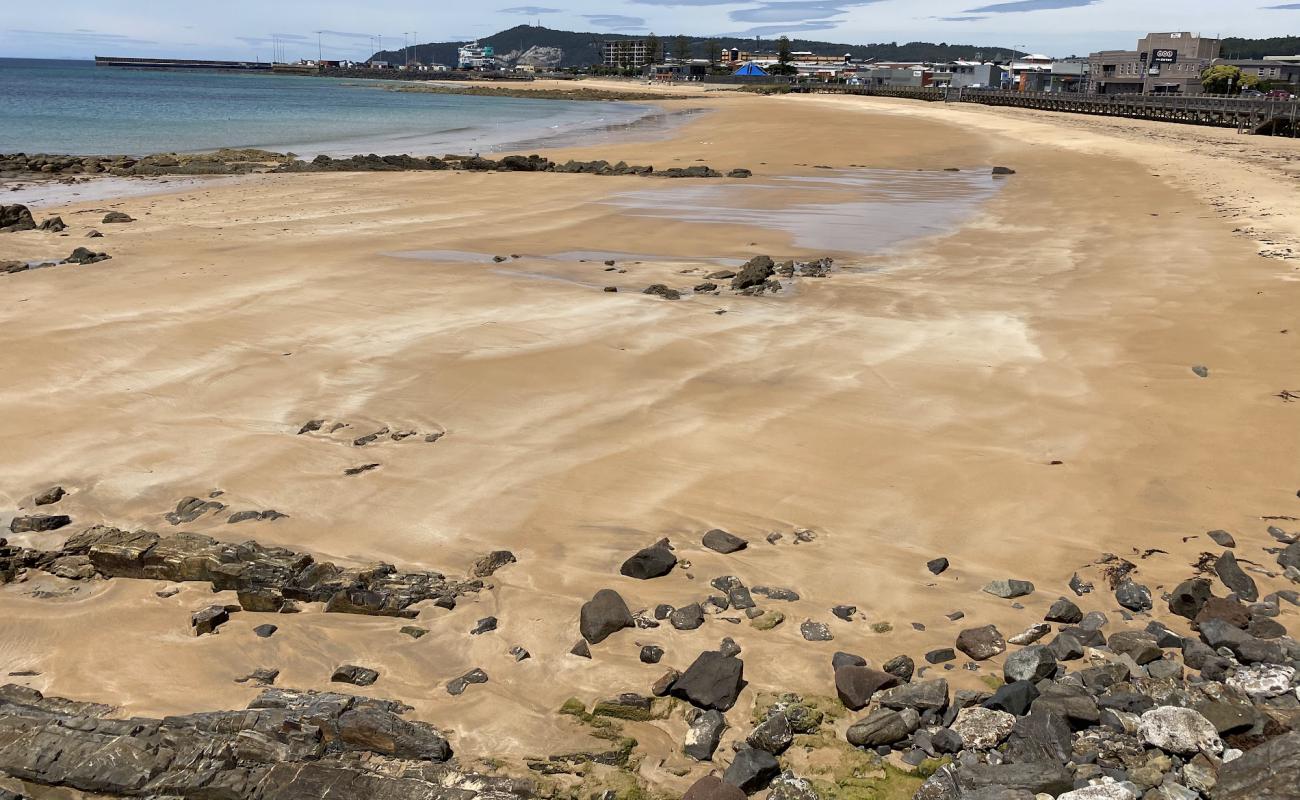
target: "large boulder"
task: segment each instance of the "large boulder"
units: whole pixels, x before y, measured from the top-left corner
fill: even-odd
[[[712,709],[724,712],[732,708],[744,684],[743,675],[743,661],[733,656],[729,656],[717,651],[707,651],[700,654],[691,666],[674,682],[670,691],[671,695],[684,700],[699,708],[707,710]]]
[[[29,209],[22,205],[0,205],[0,233],[34,230],[37,226]]]
[[[881,708],[849,727],[846,736],[849,743],[856,747],[870,749],[882,746],[891,746],[906,739],[919,728],[919,715],[912,710],[896,711],[891,709]]]
[[[1198,753],[1219,754],[1225,747],[1214,725],[1195,709],[1171,706],[1161,706],[1149,710],[1142,714],[1138,729],[1139,736],[1149,745],[1173,754],[1190,756]]]
[[[1196,578],[1185,581],[1177,586],[1170,594],[1168,602],[1169,608],[1172,613],[1190,620],[1195,619],[1211,596],[1211,585],[1209,581],[1203,578]]]
[[[1216,787],[1213,794],[1214,800],[1294,800],[1300,785],[1300,731],[1273,738],[1236,759],[1226,763],[1220,768]]]
[[[1052,652],[1046,646],[1032,645],[1009,655],[1004,664],[1004,676],[1007,683],[1022,681],[1037,682],[1053,676],[1057,668],[1057,662]]]
[[[48,532],[57,530],[71,524],[71,518],[66,515],[33,515],[21,517],[15,517],[10,521],[10,533]]]
[[[835,671],[835,682],[837,694],[842,703],[851,710],[856,711],[863,709],[869,704],[874,694],[881,690],[899,686],[902,682],[897,676],[867,667],[850,665],[841,667]]]
[[[699,761],[708,761],[712,759],[727,725],[725,718],[720,711],[710,709],[703,711],[694,711],[694,717],[690,720],[683,747],[683,753]]]
[[[747,794],[752,794],[765,788],[780,772],[780,765],[774,756],[766,751],[746,748],[739,751],[723,775],[724,781],[737,787]]]
[[[994,625],[990,625],[981,627],[963,630],[959,635],[955,646],[972,659],[978,661],[986,660],[1005,652],[1007,646],[1004,638]]]
[[[746,740],[747,744],[754,749],[763,750],[777,756],[781,755],[793,742],[794,733],[788,717],[783,713],[778,712],[769,714],[768,718],[754,728]]]
[[[637,552],[623,563],[620,569],[622,575],[640,580],[647,580],[664,576],[670,573],[677,563],[677,559],[671,550],[666,544],[661,542]]]
[[[1225,551],[1215,563],[1214,569],[1220,580],[1242,600],[1248,602],[1258,601],[1259,594],[1255,581],[1242,570],[1234,555],[1231,551]]]
[[[593,599],[582,606],[580,617],[580,631],[584,639],[591,644],[598,644],[614,633],[626,628],[635,627],[635,621],[626,603],[618,593],[609,589],[604,589],[597,592]]]
[[[1029,595],[1035,591],[1034,583],[1027,581],[1012,579],[999,579],[986,584],[983,588],[983,592],[1005,599],[1012,599]]]
[[[881,693],[878,699],[882,706],[897,710],[911,708],[923,713],[927,711],[941,712],[947,708],[949,700],[949,686],[945,679],[940,678],[897,686]]]
[[[1122,607],[1135,612],[1143,612],[1150,611],[1153,607],[1152,597],[1150,589],[1131,580],[1126,578],[1115,589],[1115,599]]]

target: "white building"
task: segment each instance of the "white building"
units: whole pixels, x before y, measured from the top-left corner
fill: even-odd
[[[494,49],[491,45],[484,46],[476,42],[459,48],[458,55],[458,68],[465,70],[491,70],[497,68],[497,61],[495,57]]]

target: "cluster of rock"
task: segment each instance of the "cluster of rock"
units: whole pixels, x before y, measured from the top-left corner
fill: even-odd
[[[67,227],[61,217],[53,217],[43,220],[40,224],[36,223],[31,211],[26,206],[19,204],[0,205],[0,233],[9,233],[36,230],[57,233],[64,231]]]
[[[736,294],[744,296],[754,296],[782,291],[783,287],[781,279],[791,280],[797,277],[808,278],[824,278],[829,275],[833,266],[833,259],[825,258],[804,262],[790,260],[778,263],[765,254],[749,260],[737,270],[722,270],[707,274],[703,282],[696,284],[690,291],[696,294],[719,294],[724,287],[718,282],[723,282]],[[654,284],[643,290],[643,294],[656,295],[668,300],[679,300],[687,290],[674,289],[663,284]]]
[[[422,432],[414,429],[399,427],[395,429],[389,425],[383,425],[378,430],[352,438],[352,445],[359,448],[385,441],[399,442],[408,441],[421,441],[427,443],[436,443],[446,435],[445,431]],[[310,420],[302,425],[297,432],[298,435],[319,434],[329,436],[352,427],[350,423],[319,418]]]
[[[555,162],[535,154],[526,156],[510,155],[495,159],[473,156],[448,155],[443,157],[399,155],[382,156],[371,154],[338,159],[323,154],[308,162],[297,160],[287,161],[274,171],[281,172],[427,171],[454,170],[477,172],[545,172],[567,174],[586,174],[606,176],[654,176],[672,178],[747,178],[753,176],[750,170],[737,168],[724,173],[706,166],[677,167],[659,170],[652,166],[630,165],[623,161],[612,163],[604,160]]]
[[[236,544],[222,542],[205,535],[184,532],[165,537],[147,530],[129,531],[97,525],[71,537],[56,551],[11,546],[0,539],[0,583],[18,580],[25,570],[39,570],[70,579],[127,578],[209,583],[214,591],[236,591],[240,608],[255,612],[289,612],[300,602],[324,603],[327,612],[408,618],[419,616],[413,605],[427,600],[442,608],[454,608],[458,597],[482,589],[479,577],[459,582],[432,571],[400,572],[390,563],[349,569],[284,548],[267,547],[252,541]],[[195,506],[182,502],[188,512]]]
[[[106,175],[121,177],[138,176],[244,174],[266,170],[294,159],[292,155],[252,149],[223,149],[211,153],[189,154],[154,154],[138,158],[122,155],[84,156],[40,154],[0,154],[0,178],[25,178],[35,176],[56,177]]]
[[[313,800],[325,796],[386,799],[459,800],[524,798],[536,795],[532,782],[463,773],[455,767],[448,741],[435,726],[403,718],[406,708],[393,702],[339,694],[267,689],[244,710],[212,712],[162,718],[110,718],[111,707],[44,696],[35,690],[9,684],[0,688],[0,774],[41,786],[63,787],[100,796],[248,800]]]

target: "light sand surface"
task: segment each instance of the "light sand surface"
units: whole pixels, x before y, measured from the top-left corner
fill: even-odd
[[[1218,137],[1219,132],[987,109],[834,97],[763,97],[703,92],[664,107],[714,107],[667,139],[543,154],[755,170],[755,180],[823,174],[816,165],[933,171],[1005,164],[1019,171],[950,233],[867,254],[800,249],[786,230],[647,217],[602,201],[624,191],[679,190],[655,179],[563,175],[431,173],[258,176],[230,185],[59,208],[71,235],[0,235],[0,258],[59,258],[83,242],[110,252],[112,262],[0,276],[0,525],[49,485],[65,485],[75,532],[94,522],[172,532],[162,517],[180,498],[221,489],[232,510],[276,508],[290,519],[234,525],[206,517],[183,529],[294,547],[328,559],[465,573],[479,554],[505,547],[519,558],[454,611],[422,610],[430,635],[412,642],[393,620],[333,615],[238,615],[215,636],[191,637],[187,615],[214,599],[198,584],[163,600],[160,583],[120,580],[77,585],[44,576],[0,589],[0,672],[39,671],[16,680],[54,694],[120,704],[122,714],[162,714],[242,706],[258,692],[231,680],[260,665],[281,668],[280,686],[326,689],[333,666],[351,662],[381,670],[380,682],[359,692],[411,703],[415,716],[449,728],[461,755],[523,757],[590,745],[580,726],[554,713],[564,701],[639,691],[730,635],[742,646],[748,682],[725,742],[744,737],[749,706],[760,690],[834,694],[829,659],[839,649],[879,662],[951,645],[960,629],[994,622],[1009,636],[1039,621],[1076,571],[1099,586],[1079,604],[1119,617],[1094,561],[1107,551],[1133,560],[1156,594],[1189,576],[1211,528],[1233,531],[1241,560],[1274,569],[1264,516],[1300,516],[1300,406],[1274,396],[1300,387],[1300,261],[1261,257],[1259,241],[1295,242],[1300,226],[1294,171],[1300,143]],[[799,591],[798,603],[759,602],[786,613],[787,623],[767,633],[714,616],[699,631],[626,630],[595,647],[591,662],[571,656],[580,605],[600,588],[617,588],[635,610],[705,599],[718,575]],[[689,289],[707,269],[694,260],[835,256],[844,270],[776,297],[699,296],[673,303],[638,293],[651,282]],[[633,725],[650,779],[678,788],[684,721]],[[624,558],[664,536],[692,566],[648,583],[618,576]],[[351,438],[384,427],[447,431],[443,440],[351,446]],[[418,249],[523,255],[503,265],[394,258]],[[992,578],[1027,578],[1039,587],[1020,609],[978,590]],[[542,257],[575,250],[655,255],[612,274],[600,263]],[[751,539],[748,551],[723,557],[698,544],[713,526]],[[475,666],[492,680],[452,698],[442,686]],[[971,673],[960,660],[949,681],[971,687],[1000,672],[996,660]],[[807,618],[831,624],[834,642],[806,643],[797,628]],[[311,418],[350,423],[337,435],[294,435]],[[638,663],[640,643],[667,650],[662,666]],[[133,225],[98,226],[109,207],[139,218]],[[57,545],[62,534],[10,536],[11,542]],[[471,638],[476,620],[498,615],[500,630]],[[829,610],[855,604],[865,618],[846,624]],[[1285,578],[1255,573],[1263,593],[1284,588]],[[924,566],[941,555],[954,567],[936,579]],[[342,470],[370,461],[383,467],[348,479]],[[281,627],[269,641],[250,632],[267,620]],[[506,652],[515,644],[533,653],[519,665]],[[795,529],[814,531],[814,541],[794,545]]]

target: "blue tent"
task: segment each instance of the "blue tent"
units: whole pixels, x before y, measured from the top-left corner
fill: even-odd
[[[741,67],[733,74],[736,76],[769,76],[769,73],[761,67],[753,63],[747,63]]]

